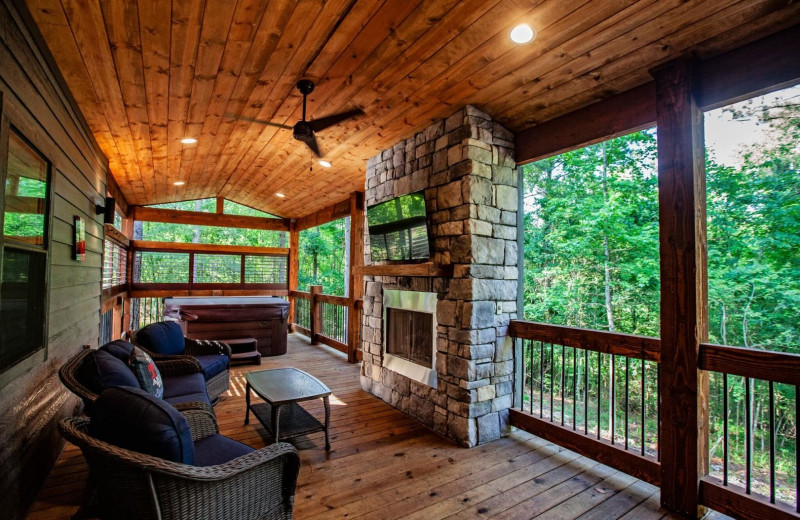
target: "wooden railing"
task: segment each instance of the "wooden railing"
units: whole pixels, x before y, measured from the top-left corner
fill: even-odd
[[[513,320],[510,327],[510,335],[519,340],[515,353],[516,373],[521,375],[510,416],[511,424],[658,486],[661,481],[659,431],[661,427],[661,401],[670,397],[660,394],[660,339]],[[708,403],[711,409],[710,474],[700,480],[699,498],[702,505],[737,518],[800,519],[800,486],[797,471],[799,464],[797,429],[785,429],[787,422],[776,416],[777,403],[781,401],[784,413],[794,415],[795,426],[800,418],[800,355],[707,344],[700,344],[698,368],[710,372],[711,390]],[[733,460],[734,440],[740,449],[742,460]],[[730,413],[733,399],[741,414]],[[790,446],[780,454],[777,446]]]
[[[131,298],[129,311],[131,318],[131,323],[125,325],[126,330],[137,330],[149,324],[161,321],[163,320],[163,298],[159,297],[147,297],[145,298]]]
[[[352,327],[351,313],[356,313],[356,319],[360,319],[360,300],[355,300],[345,297],[322,294],[322,286],[311,286],[309,292],[299,291],[289,291],[289,298],[292,305],[293,314],[291,318],[294,329],[308,336],[315,343],[321,343],[332,347],[346,354],[350,362],[355,362],[358,358],[358,327]]]
[[[798,422],[800,415],[800,356],[776,352],[701,343],[699,354],[699,368],[710,372],[710,424],[722,424],[721,431],[713,431],[710,443],[711,472],[700,481],[700,500],[705,506],[738,518],[800,519],[800,488],[798,474],[800,459],[798,452]],[[785,417],[776,417],[776,409],[781,400],[783,414],[794,415],[794,430],[788,431],[780,425],[786,425]],[[778,450],[783,446],[794,441],[794,450]]]
[[[518,374],[522,374],[514,407],[510,412],[511,424],[658,486],[661,479],[658,448],[658,391],[660,341],[656,338],[612,333],[515,320],[510,325],[510,334],[521,341],[515,355]]]

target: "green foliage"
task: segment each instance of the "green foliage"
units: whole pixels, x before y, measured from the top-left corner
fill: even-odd
[[[345,233],[348,228],[348,219],[341,219],[299,232],[299,238],[300,247],[299,262],[298,287],[302,290],[308,290],[309,285],[323,285],[323,293],[341,296],[345,295],[344,287],[346,242]]]
[[[524,167],[525,196],[524,243],[525,275],[524,285],[525,317],[536,321],[649,335],[659,335],[659,289],[658,214],[655,130],[639,132],[540,161]],[[607,263],[609,276],[610,310],[605,304],[605,270]]]
[[[536,321],[637,334],[659,336],[659,288],[658,209],[655,130],[646,130],[546,159],[525,167],[524,317]],[[774,105],[755,100],[726,108],[734,121],[753,121],[765,128],[765,138],[748,146],[739,161],[717,162],[712,155],[706,156],[709,320],[711,342],[800,354],[800,179],[798,168],[800,161],[800,96],[793,90]],[[745,452],[745,407],[751,408],[753,418],[750,433],[753,457],[754,489],[764,494],[769,477],[769,393],[766,382],[751,382],[751,402],[747,404],[744,378],[728,377],[728,417],[722,407],[722,374],[712,374],[710,409],[710,449],[712,474],[721,470],[723,423],[728,419],[731,481],[742,484]],[[599,414],[602,429],[608,430],[610,410],[591,408],[594,399],[607,398],[611,369],[607,362],[595,362],[591,369],[602,385],[599,391],[590,376],[588,389],[580,384],[581,361],[577,362],[578,375],[556,358],[543,360],[535,349],[525,351],[525,364],[533,369],[526,376],[527,404],[542,404],[539,388],[544,388],[544,415],[559,414],[558,400],[552,413],[547,408],[553,374],[565,373],[568,380],[577,376],[577,412],[581,411],[583,391],[589,396],[589,430],[598,428],[594,414]],[[775,384],[776,467],[779,499],[792,502],[796,477],[794,463],[797,446],[796,389],[788,385]],[[655,412],[656,377],[646,375],[646,423]],[[634,391],[642,386],[641,376],[634,371],[630,383]],[[642,412],[635,400],[629,411],[635,415]],[[569,388],[554,391],[566,393],[568,404],[573,397]],[[616,366],[615,373],[624,374],[624,367]],[[748,131],[737,126],[727,131]]]

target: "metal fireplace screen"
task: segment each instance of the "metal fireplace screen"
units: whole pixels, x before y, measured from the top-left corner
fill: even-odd
[[[427,367],[431,367],[433,351],[431,347],[433,340],[433,315],[429,313],[392,308],[387,308],[387,325],[386,348],[387,353]]]

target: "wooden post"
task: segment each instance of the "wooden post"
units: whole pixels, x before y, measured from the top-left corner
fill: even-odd
[[[698,108],[695,97],[696,89],[692,61],[678,60],[654,71],[657,105],[661,294],[661,373],[660,377],[661,419],[659,444],[661,457],[661,501],[663,507],[689,518],[696,518],[704,514],[699,502],[699,481],[708,468],[708,375],[698,369],[699,344],[707,339],[706,207],[704,156],[703,114]]]
[[[350,249],[349,254],[350,262],[348,275],[350,279],[350,305],[348,315],[348,361],[352,363],[356,362],[360,339],[360,319],[361,311],[358,302],[363,296],[363,276],[355,273],[356,268],[363,266],[364,260],[364,205],[363,192],[354,192],[350,197]]]
[[[297,290],[298,286],[299,260],[299,234],[296,221],[291,221],[289,231],[289,255],[288,278],[288,289],[290,294],[289,298],[290,304],[289,321],[292,331],[294,330],[294,323],[296,323],[296,304],[295,299],[291,296],[291,292]]]
[[[219,214],[224,214],[224,200],[226,200],[222,197],[217,197],[216,200],[216,213]]]
[[[310,324],[311,344],[318,344],[317,337],[322,331],[321,307],[318,300],[317,295],[322,293],[322,285],[310,285],[309,292],[311,293],[310,308]]]

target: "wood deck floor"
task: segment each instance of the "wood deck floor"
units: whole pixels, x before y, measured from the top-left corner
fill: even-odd
[[[310,346],[304,336],[292,334],[289,340],[288,355],[265,359],[261,366],[244,365],[233,369],[231,391],[215,407],[222,433],[259,449],[269,442],[258,420],[244,426],[244,374],[248,371],[294,365],[318,377],[331,388],[331,453],[325,453],[322,432],[298,440],[302,463],[296,496],[295,518],[300,519],[458,519],[490,518],[499,519],[604,519],[619,518],[640,520],[674,518],[659,508],[659,493],[655,487],[519,430],[508,437],[474,449],[462,449],[360,389],[358,381],[359,366],[345,363],[344,356],[326,347]],[[31,520],[68,518],[77,510],[88,469],[78,449],[68,444],[27,517]],[[311,412],[322,418],[322,401],[306,403]]]

